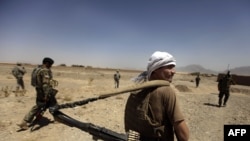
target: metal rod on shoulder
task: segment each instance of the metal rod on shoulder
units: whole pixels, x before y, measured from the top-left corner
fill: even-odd
[[[98,97],[90,98],[79,101],[57,105],[56,107],[51,107],[50,110],[52,112],[56,110],[62,109],[65,108],[72,108],[78,106],[84,105],[90,102],[97,101],[95,100],[104,99],[113,96],[118,95],[124,93],[125,93],[142,89],[147,88],[161,86],[168,86],[171,84],[167,81],[161,80],[155,80],[151,81],[148,81],[143,83],[135,84],[134,85],[123,88],[120,88],[105,92],[103,92],[96,95],[100,95]]]

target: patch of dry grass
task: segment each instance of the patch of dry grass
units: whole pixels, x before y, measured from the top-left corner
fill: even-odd
[[[67,95],[62,99],[65,101],[72,101],[72,97],[68,95]]]
[[[1,88],[1,91],[0,96],[3,97],[9,97],[10,93],[11,95],[12,87],[6,86],[5,86]]]
[[[89,79],[88,77],[88,85],[91,86],[93,81],[94,81],[94,78],[90,77]]]
[[[176,85],[175,87],[178,91],[183,92],[191,92],[191,90],[185,85]]]
[[[250,90],[249,89],[239,88],[230,88],[230,91],[234,93],[236,93],[249,94],[250,96]]]

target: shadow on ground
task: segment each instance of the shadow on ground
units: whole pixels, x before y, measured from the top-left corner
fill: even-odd
[[[219,107],[219,105],[218,104],[208,103],[204,103],[204,105],[208,106]]]
[[[219,95],[219,93],[211,93],[209,94],[215,95]]]
[[[48,125],[49,124],[54,122],[52,121],[46,117],[42,117],[36,124],[30,127],[30,131],[32,132],[38,130],[43,127]]]
[[[38,122],[33,125],[30,126],[30,132],[32,132],[38,130],[43,127],[47,126],[49,124],[54,122],[52,121],[46,117],[41,117],[41,118]],[[15,132],[17,132],[26,131],[24,129],[20,129]]]

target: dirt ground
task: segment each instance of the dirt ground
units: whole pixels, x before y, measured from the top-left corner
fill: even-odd
[[[217,105],[218,101],[218,94],[216,77],[209,77],[201,76],[200,86],[196,89],[194,81],[195,77],[188,74],[177,72],[171,85],[175,89],[178,98],[180,102],[181,108],[186,118],[187,123],[190,130],[190,141],[223,141],[223,126],[226,124],[250,124],[250,87],[236,85],[232,87],[232,92],[227,107],[223,107],[219,108]],[[0,122],[0,141],[60,141],[89,141],[93,140],[90,134],[74,127],[70,127],[61,123],[54,123],[52,115],[47,110],[39,123],[41,126],[37,125],[32,133],[30,130],[20,131],[16,124],[21,122],[24,116],[35,103],[35,90],[30,84],[31,66],[25,66],[28,72],[24,77],[25,84],[27,91],[24,96],[19,95],[15,95],[14,91],[16,84],[16,80],[11,74],[12,65],[0,64],[0,107],[1,111]],[[59,104],[82,100],[87,98],[96,97],[101,93],[112,90],[114,90],[114,83],[113,78],[114,70],[105,70],[63,67],[53,67],[54,78],[60,82],[57,88],[59,91],[56,97]],[[124,133],[124,110],[126,101],[129,93],[125,93],[120,95],[89,103],[85,105],[72,108],[62,109],[62,112],[82,122],[88,122],[109,129],[118,133]],[[126,87],[133,84],[130,79],[139,73],[120,70],[121,75],[120,88]]]

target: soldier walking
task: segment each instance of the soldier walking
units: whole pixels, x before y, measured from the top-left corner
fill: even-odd
[[[25,86],[24,84],[23,77],[26,73],[26,70],[24,66],[23,67],[21,63],[17,63],[17,65],[12,69],[12,73],[13,75],[16,79],[17,83],[16,90],[15,92],[19,92],[21,86],[22,91],[25,91]]]
[[[222,100],[223,102],[223,106],[226,106],[226,104],[229,98],[230,94],[230,87],[231,85],[235,85],[236,84],[234,80],[233,81],[231,74],[230,76],[230,71],[228,71],[227,75],[226,75],[222,78],[220,79],[218,85],[219,95],[219,99],[218,103],[220,108],[222,105]],[[223,100],[224,97],[224,102]]]
[[[36,105],[34,105],[31,109],[24,117],[23,121],[19,124],[17,124],[21,129],[25,130],[29,128],[29,126],[33,121],[33,119],[38,111],[44,108],[48,108],[48,107],[57,105],[57,101],[55,98],[57,91],[54,87],[53,85],[55,81],[52,77],[52,72],[50,68],[51,68],[54,62],[51,58],[47,58],[47,57],[43,59],[43,63],[36,75],[36,86],[35,86],[37,98],[36,96]]]
[[[115,88],[119,88],[119,81],[121,77],[121,76],[118,70],[117,70],[115,74],[114,74]]]

